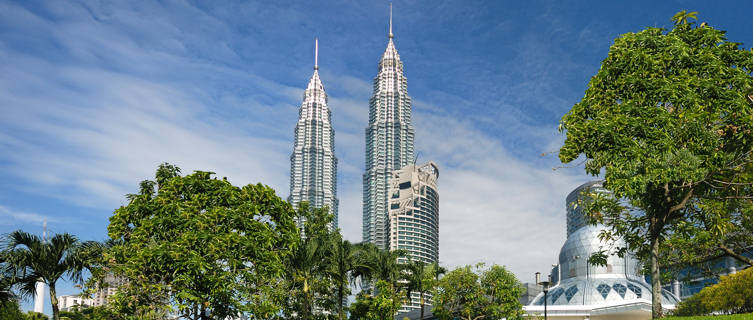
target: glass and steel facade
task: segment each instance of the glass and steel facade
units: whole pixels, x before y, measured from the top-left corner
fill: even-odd
[[[334,131],[331,125],[331,113],[328,107],[328,99],[318,73],[318,66],[315,62],[314,72],[303,95],[303,100],[299,112],[299,118],[295,130],[295,138],[293,151],[290,157],[290,195],[288,199],[295,208],[300,202],[307,201],[313,207],[328,207],[330,212],[335,218],[333,224],[336,229],[338,214],[337,183],[337,160],[334,147]]]
[[[547,302],[553,315],[560,311],[575,310],[557,308],[557,306],[581,306],[589,310],[602,309],[606,306],[629,306],[638,308],[642,305],[651,304],[651,286],[645,280],[641,272],[641,265],[634,255],[628,253],[621,257],[609,248],[624,247],[624,242],[610,243],[603,243],[598,235],[607,227],[600,225],[588,225],[585,215],[574,203],[586,201],[585,195],[590,192],[610,192],[603,188],[600,180],[580,185],[567,198],[567,229],[568,237],[559,254],[559,263],[552,270],[552,285],[547,296]],[[591,255],[605,249],[609,254],[605,266],[592,265],[587,261]],[[666,290],[662,290],[662,305],[673,306],[678,302],[678,298]],[[541,292],[531,305],[543,306],[545,296]]]
[[[363,176],[363,216],[362,235],[365,242],[372,243],[382,249],[387,249],[389,245],[388,220],[388,191],[393,171],[400,169],[412,162],[414,155],[414,129],[411,123],[411,99],[408,95],[407,88],[407,80],[403,73],[403,64],[398,54],[390,33],[387,47],[379,63],[377,76],[373,80],[373,92],[369,104],[369,122],[365,132],[365,172]]]
[[[603,188],[602,181],[594,181],[588,182],[574,189],[566,198],[567,208],[567,215],[566,219],[567,223],[567,235],[568,237],[573,233],[582,227],[586,226],[588,223],[588,219],[583,210],[586,205],[582,202],[589,198],[583,196],[589,193],[595,192],[604,193],[609,192]]]
[[[390,183],[389,198],[389,250],[405,250],[408,255],[397,259],[401,263],[406,263],[410,261],[419,261],[428,264],[439,261],[439,196],[437,185],[439,170],[435,162],[429,162],[418,166],[411,164],[399,170],[394,171]],[[399,312],[407,312],[420,308],[420,295],[414,292],[411,296],[411,302],[402,306]],[[426,304],[430,305],[432,301],[430,295],[425,294]]]

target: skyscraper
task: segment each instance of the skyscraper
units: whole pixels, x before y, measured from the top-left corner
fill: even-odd
[[[439,195],[437,187],[439,172],[437,165],[431,161],[419,166],[412,164],[394,172],[390,182],[389,197],[389,250],[406,250],[406,256],[397,259],[399,263],[406,263],[413,260],[427,264],[438,262],[439,258]],[[418,310],[421,306],[420,294],[414,291],[411,295],[411,300],[402,306],[399,312],[408,312],[412,310]],[[432,304],[432,298],[430,294],[425,294],[426,304]]]
[[[409,260],[422,262],[426,264],[438,262],[439,256],[439,195],[437,185],[437,180],[439,176],[439,171],[437,165],[431,161],[422,165],[411,164],[399,170],[394,171],[389,192],[390,196],[389,203],[389,250],[403,249],[407,253],[405,257],[398,258],[399,262],[405,263]]]
[[[369,118],[369,123],[365,131],[365,172],[363,176],[363,241],[377,245],[380,249],[387,249],[389,244],[388,223],[388,191],[390,178],[393,171],[404,167],[413,161],[414,153],[414,130],[411,124],[411,101],[407,91],[407,81],[403,73],[403,65],[393,42],[391,8],[390,10],[390,29],[387,47],[378,65],[378,72],[373,83],[373,93],[370,99]]]
[[[290,182],[290,195],[288,201],[296,207],[300,202],[307,201],[312,207],[328,207],[330,212],[335,218],[332,226],[337,227],[338,207],[339,202],[336,195],[337,163],[334,148],[334,131],[331,125],[331,114],[329,109],[327,96],[318,73],[318,40],[315,40],[315,55],[314,72],[303,95],[303,100],[299,112],[299,118],[295,130],[295,138],[293,151],[290,158],[291,167]]]

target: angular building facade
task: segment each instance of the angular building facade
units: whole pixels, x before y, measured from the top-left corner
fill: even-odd
[[[439,170],[435,162],[429,162],[419,166],[412,164],[393,172],[390,184],[389,232],[390,236],[389,250],[405,250],[408,254],[404,257],[398,258],[398,262],[405,263],[409,261],[420,261],[427,264],[438,262],[439,258],[439,195],[437,185],[437,180],[439,176]]]
[[[390,183],[389,195],[389,250],[403,250],[407,252],[407,256],[398,258],[398,262],[405,263],[412,261],[418,261],[428,264],[439,261],[439,193],[437,187],[437,180],[439,176],[439,170],[435,162],[429,162],[419,166],[411,164],[393,172]],[[420,309],[420,295],[414,291],[411,295],[411,303],[404,304],[399,311],[400,313]],[[430,295],[425,303],[430,305],[432,301]]]
[[[290,157],[290,195],[288,200],[295,208],[301,202],[306,201],[312,206],[317,208],[328,207],[330,212],[335,218],[333,224],[336,229],[338,214],[337,183],[337,160],[334,147],[334,131],[331,124],[331,113],[328,107],[328,99],[318,72],[318,39],[315,46],[315,55],[314,72],[303,95],[303,100],[299,112],[299,118],[295,130],[295,138],[293,151]]]
[[[387,249],[389,245],[388,220],[388,192],[392,172],[412,163],[414,155],[414,131],[411,121],[411,99],[408,95],[407,88],[407,81],[403,72],[403,64],[394,45],[390,17],[390,31],[387,47],[379,63],[377,75],[373,82],[373,93],[370,99],[369,116],[368,126],[365,130],[365,172],[363,176],[363,221],[362,230],[363,241],[377,245],[380,249]]]

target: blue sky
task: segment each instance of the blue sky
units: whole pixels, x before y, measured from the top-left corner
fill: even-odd
[[[137,191],[138,182],[151,177],[159,162],[177,163],[187,174],[195,170],[213,170],[237,185],[264,182],[287,198],[289,161],[295,123],[304,88],[312,72],[314,36],[320,40],[320,72],[332,109],[339,169],[340,226],[348,240],[361,240],[361,176],[371,83],[387,41],[388,1],[371,1],[156,2],[0,1],[0,234],[19,229],[40,233],[44,217],[52,232],[71,232],[83,239],[103,240],[111,211],[125,203],[124,194]],[[598,69],[615,37],[650,26],[669,27],[672,14],[683,9],[700,11],[699,19],[728,32],[730,40],[753,44],[749,1],[719,3],[708,1],[394,1],[394,40],[405,66],[409,93],[412,97],[419,161],[435,160],[440,166],[440,260],[451,267],[483,261],[506,265],[525,282],[554,262],[565,237],[565,194],[588,179],[581,167],[563,168],[555,154],[564,137],[556,131],[559,119],[581,98],[590,78]],[[77,290],[66,284],[61,293],[73,293]]]

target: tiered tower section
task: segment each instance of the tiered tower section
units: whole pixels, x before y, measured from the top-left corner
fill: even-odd
[[[335,217],[333,227],[337,226],[338,211],[337,186],[337,161],[334,148],[334,131],[331,125],[331,113],[328,107],[328,99],[318,73],[318,39],[316,43],[314,72],[304,93],[299,113],[299,119],[296,126],[294,148],[290,158],[291,168],[289,201],[296,208],[300,202],[307,201],[313,207],[328,207],[330,212]]]
[[[411,99],[408,95],[407,88],[407,80],[403,73],[403,64],[394,45],[390,18],[390,32],[387,47],[379,63],[377,76],[373,80],[373,93],[370,99],[369,118],[369,123],[365,131],[365,172],[363,176],[363,241],[377,245],[381,249],[389,248],[388,217],[388,191],[392,172],[412,163],[414,155],[414,130],[411,124]]]

